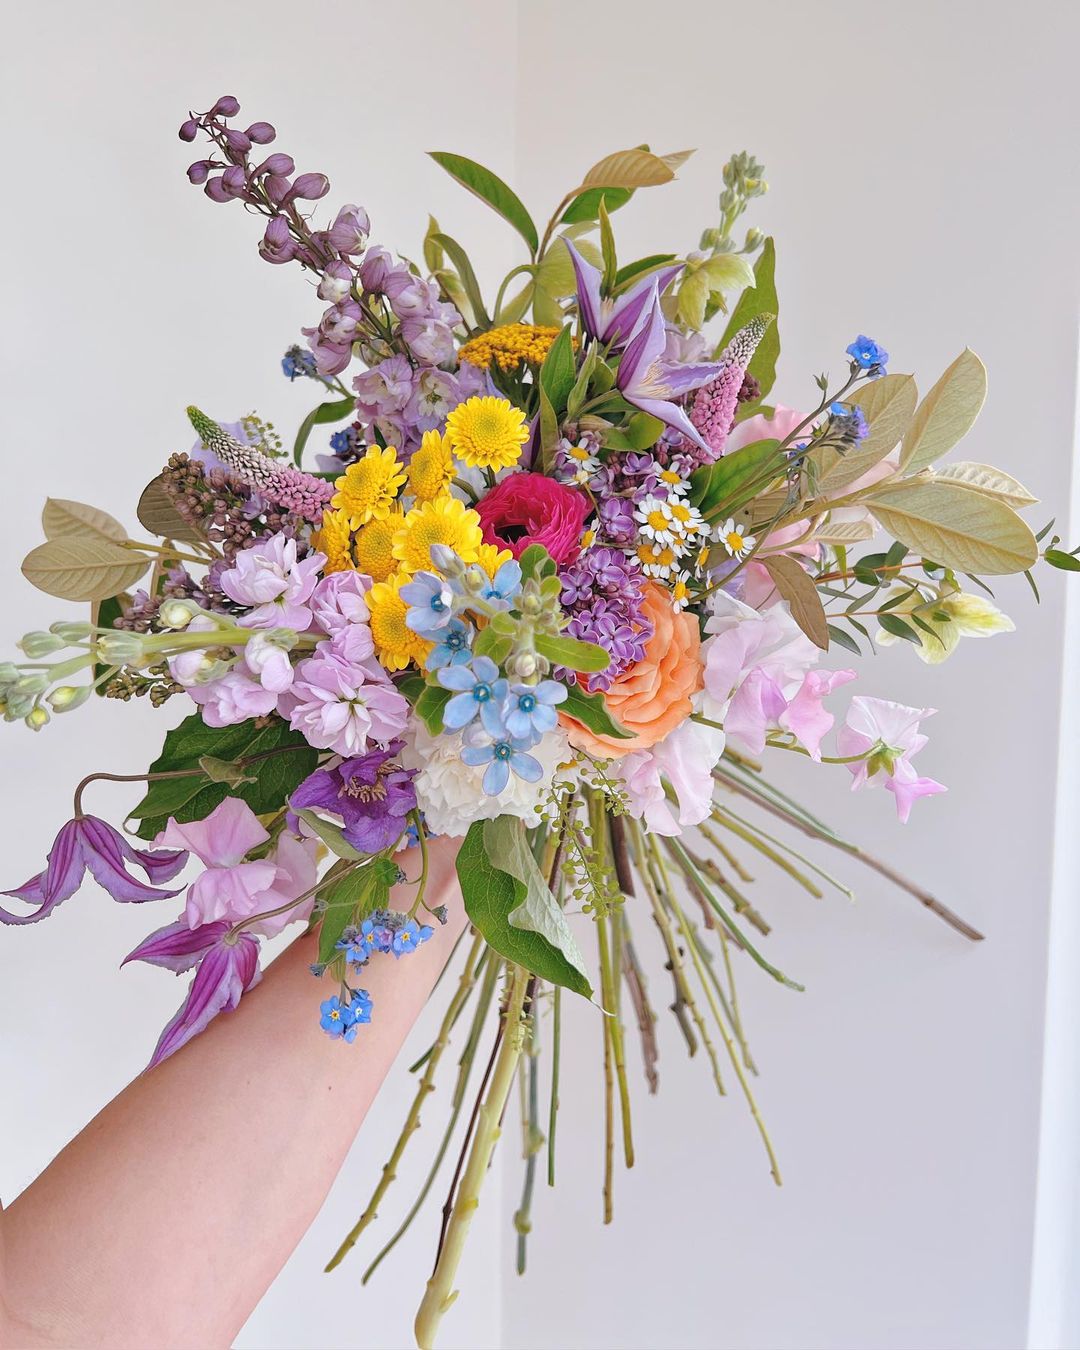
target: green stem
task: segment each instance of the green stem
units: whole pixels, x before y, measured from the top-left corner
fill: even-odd
[[[557,1118],[559,1106],[559,1090],[561,1035],[561,989],[556,985],[553,990],[553,1022],[552,1065],[547,1146],[547,1184],[552,1187],[555,1185],[555,1145]]]

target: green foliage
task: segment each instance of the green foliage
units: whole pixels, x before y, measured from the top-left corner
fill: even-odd
[[[627,203],[633,195],[633,190],[625,188],[591,188],[582,192],[572,200],[561,217],[561,224],[572,224],[595,221],[599,219],[601,203],[610,214]]]
[[[554,340],[540,369],[539,376],[541,390],[545,393],[558,420],[565,411],[568,398],[576,380],[576,364],[570,327],[565,325]]]
[[[1045,561],[1052,566],[1059,569],[1069,571],[1080,571],[1080,559],[1070,553],[1054,548],[1048,548],[1042,555]]]
[[[443,233],[438,233],[431,236],[434,243],[444,250],[457,272],[473,312],[474,325],[488,329],[491,325],[491,320],[485,307],[480,287],[473,268],[467,254],[460,244],[450,236]]]
[[[374,910],[387,907],[390,888],[397,879],[398,869],[390,859],[380,856],[365,866],[347,871],[334,879],[320,897],[321,921],[318,960],[320,964],[328,964],[336,954],[336,945],[346,928],[359,923]]]
[[[522,571],[522,581],[526,582],[535,579],[542,579],[555,574],[556,564],[546,549],[543,545],[534,543],[527,546],[523,551],[518,561]]]
[[[596,734],[622,739],[631,737],[633,733],[627,731],[611,716],[601,696],[596,693],[589,693],[576,685],[568,685],[568,698],[560,705],[560,709],[580,722]]]
[[[514,227],[529,246],[530,253],[535,256],[539,243],[538,231],[525,206],[509,186],[490,170],[468,158],[448,152],[429,152],[431,158],[448,172],[455,180],[491,207]]]
[[[782,471],[785,461],[777,439],[766,439],[746,445],[708,465],[695,470],[691,477],[690,500],[706,515],[718,514],[727,515],[737,510],[765,487],[770,477]]]
[[[414,710],[432,734],[437,735],[443,731],[443,714],[445,707],[451,696],[451,691],[435,684],[427,684],[415,701]]]
[[[344,420],[354,414],[356,405],[354,399],[348,397],[337,400],[323,402],[310,412],[301,423],[294,443],[293,456],[294,463],[299,466],[302,460],[304,449],[312,431],[316,425],[330,424]]]
[[[130,814],[141,822],[136,834],[143,839],[151,839],[164,828],[170,815],[180,822],[202,819],[228,796],[245,801],[257,815],[278,811],[287,797],[316,767],[317,754],[298,732],[293,731],[278,717],[261,726],[254,720],[222,728],[206,727],[200,713],[194,713],[166,735],[162,751],[149,770],[154,773],[193,769],[192,775],[152,782],[142,800]],[[199,764],[206,756],[226,763],[272,751],[282,750],[259,761],[251,781],[235,785],[209,779]]]
[[[588,673],[596,673],[606,670],[610,662],[609,654],[602,648],[595,644],[568,637],[541,633],[536,635],[535,642],[536,651],[554,664],[561,665],[573,670]]]
[[[533,861],[529,870],[522,821],[504,816],[495,821],[473,823],[455,861],[468,919],[496,952],[546,980],[590,998],[592,990],[566,923]],[[493,856],[528,878],[524,880],[494,863]]]
[[[658,269],[671,263],[675,259],[675,254],[654,254],[627,264],[618,269],[615,275],[614,292],[617,293],[631,284],[645,274]]]

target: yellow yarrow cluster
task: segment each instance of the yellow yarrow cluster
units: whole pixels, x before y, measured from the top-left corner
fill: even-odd
[[[446,438],[453,453],[464,465],[497,471],[515,464],[520,457],[523,445],[529,435],[524,412],[506,399],[492,396],[471,397],[451,411],[446,423]]]
[[[514,370],[525,364],[538,365],[542,364],[560,331],[560,327],[515,323],[494,328],[471,339],[460,348],[460,359],[486,371],[494,363],[503,371]]]

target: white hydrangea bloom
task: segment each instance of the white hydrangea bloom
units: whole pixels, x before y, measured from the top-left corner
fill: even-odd
[[[530,827],[540,824],[539,806],[546,797],[559,765],[573,758],[566,736],[560,727],[546,734],[541,742],[528,752],[542,764],[544,775],[537,783],[529,783],[512,775],[505,789],[497,796],[485,795],[482,785],[485,768],[466,765],[460,758],[461,740],[459,735],[432,735],[419,719],[413,719],[400,758],[405,767],[418,770],[415,782],[418,803],[432,832],[456,837],[464,836],[473,822],[508,815],[518,816]]]

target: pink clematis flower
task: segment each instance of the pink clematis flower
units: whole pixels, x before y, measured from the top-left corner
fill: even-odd
[[[821,741],[832,727],[835,719],[823,706],[823,699],[837,687],[855,678],[854,670],[824,671],[815,670],[821,651],[800,631],[785,602],[759,612],[719,591],[712,602],[713,613],[706,623],[707,639],[701,650],[704,661],[705,713],[723,723],[729,735],[753,754],[761,754],[770,731],[789,731],[815,760],[820,759]]]
[[[204,863],[206,869],[188,888],[184,918],[191,930],[218,921],[236,922],[284,905],[315,885],[315,840],[299,841],[284,833],[271,854],[261,860],[246,860],[248,853],[271,838],[245,801],[226,797],[204,820],[180,824],[172,818],[154,842],[188,849]],[[314,900],[253,924],[252,931],[271,937],[295,919],[307,918]]]
[[[915,800],[947,791],[946,787],[933,779],[921,777],[910,761],[929,741],[919,730],[921,719],[933,715],[935,709],[917,709],[893,702],[865,696],[856,696],[852,701],[844,723],[837,734],[838,753],[843,756],[864,755],[864,759],[847,765],[853,776],[852,790],[882,782],[895,797],[899,819],[906,824]]]

